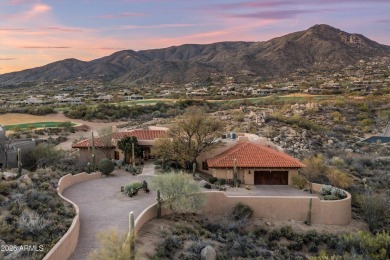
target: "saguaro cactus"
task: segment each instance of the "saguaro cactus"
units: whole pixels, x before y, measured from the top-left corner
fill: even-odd
[[[312,202],[312,198],[310,198],[309,201],[309,207],[307,219],[305,222],[307,225],[311,225],[311,218]]]
[[[132,143],[132,164],[134,168],[135,166],[135,152],[134,143]]]
[[[92,171],[95,172],[96,170],[96,158],[95,143],[94,134],[92,130],[91,134],[92,138]]]
[[[193,164],[193,170],[192,168],[193,176],[195,179],[196,166],[197,166],[195,161]]]
[[[157,190],[157,219],[161,218],[161,208],[162,200],[160,196],[160,190]]]
[[[133,212],[131,211],[129,214],[129,234],[130,252],[130,259],[133,260],[135,259],[135,220]]]
[[[18,172],[19,176],[21,175],[22,171],[22,160],[21,149],[19,149],[17,150],[18,160],[17,164],[18,168]]]
[[[237,168],[236,163],[237,165],[236,159],[234,159],[234,163],[233,174],[233,183],[234,187],[237,187]]]

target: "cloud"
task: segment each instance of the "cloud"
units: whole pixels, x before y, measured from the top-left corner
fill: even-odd
[[[218,10],[234,10],[246,8],[259,8],[257,7],[265,8],[269,8],[282,6],[287,5],[291,5],[292,3],[293,2],[287,0],[285,1],[262,1],[264,2],[256,1],[252,1],[237,3],[233,3],[219,4],[211,6],[211,8]]]
[[[72,47],[66,46],[22,46],[19,48],[26,49],[69,49]]]
[[[248,13],[236,14],[225,14],[224,16],[228,18],[259,18],[268,19],[279,20],[293,18],[300,14],[313,13],[321,11],[319,10],[268,10],[266,11],[260,11]]]
[[[169,28],[174,28],[191,27],[204,26],[204,24],[157,24],[153,25],[132,25],[122,26],[121,29],[152,29]]]
[[[30,29],[20,28],[0,28],[0,31],[31,31]]]
[[[118,14],[109,14],[101,16],[99,16],[99,18],[106,19],[117,19],[122,18],[137,17],[144,16],[147,14],[141,13],[122,13]]]
[[[14,58],[0,57],[0,61],[9,61],[16,60],[19,58]]]
[[[83,32],[84,30],[76,28],[64,27],[43,27],[43,29],[51,30],[55,31],[68,32]]]
[[[390,19],[380,19],[372,21],[372,23],[383,24],[385,24],[390,23]]]

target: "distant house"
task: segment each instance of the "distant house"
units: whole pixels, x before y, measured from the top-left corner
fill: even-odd
[[[104,143],[101,138],[95,138],[96,157],[98,161],[104,158],[106,158],[106,154],[103,152],[102,148],[110,150],[111,158],[117,160],[122,160],[126,163],[130,163],[131,157],[129,153],[125,159],[124,157],[124,153],[118,148],[117,143],[122,139],[127,136],[132,136],[137,137],[138,143],[141,147],[143,153],[143,157],[146,159],[150,157],[152,147],[156,139],[166,137],[166,128],[160,128],[156,129],[146,129],[148,130],[140,129],[120,132],[116,132],[112,133],[111,143],[109,144]],[[92,155],[91,151],[92,147],[92,139],[85,139],[71,146],[73,148],[79,149],[80,155],[79,159],[81,163],[87,164],[88,162],[92,162]]]
[[[124,100],[129,101],[136,100],[140,100],[144,99],[143,96],[137,94],[133,94],[129,96],[125,96],[124,99]]]

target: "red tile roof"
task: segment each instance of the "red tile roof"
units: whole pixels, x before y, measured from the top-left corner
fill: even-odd
[[[233,168],[234,159],[238,160],[236,162],[238,168],[300,168],[305,166],[294,158],[284,153],[280,152],[268,147],[248,142],[244,142],[238,144],[222,153],[214,157],[207,160],[208,167],[213,168]]]
[[[166,137],[166,131],[162,130],[132,130],[134,131],[122,132],[116,132],[112,134],[112,138],[118,140],[120,140],[127,136],[133,136],[137,137],[138,140],[154,140],[154,139]],[[92,147],[92,141],[91,139],[87,139],[82,141],[81,141],[73,145],[72,144],[72,148],[85,148]],[[107,147],[104,143],[102,139],[98,138],[95,138],[95,146],[96,148]],[[115,146],[114,145],[110,146],[110,147],[114,148]]]

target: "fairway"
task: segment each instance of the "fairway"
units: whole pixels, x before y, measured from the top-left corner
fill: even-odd
[[[35,123],[27,123],[11,125],[5,125],[4,129],[5,128],[7,130],[11,130],[16,127],[21,128],[19,129],[34,128],[46,128],[59,127],[65,122],[37,122]],[[71,126],[75,126],[77,124],[73,123],[70,123]]]

